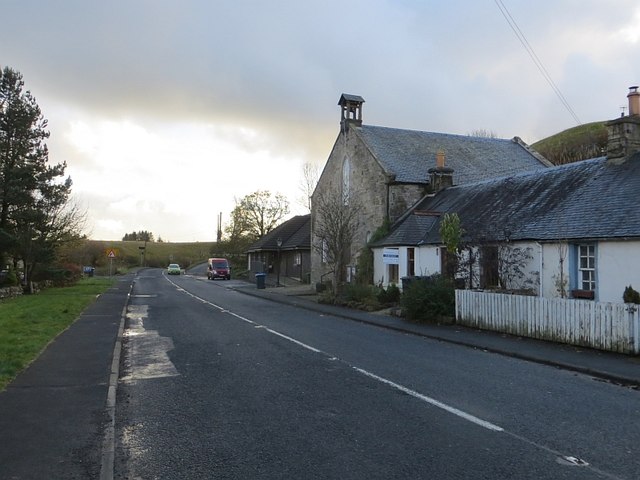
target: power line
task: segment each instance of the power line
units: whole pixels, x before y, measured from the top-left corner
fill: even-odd
[[[577,115],[553,80],[542,62],[536,54],[532,46],[531,46],[515,20],[511,15],[502,0],[495,0],[495,2],[507,22],[531,58],[538,69],[557,96],[578,125],[582,123]]]

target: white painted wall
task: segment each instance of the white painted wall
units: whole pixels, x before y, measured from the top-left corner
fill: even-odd
[[[440,273],[440,260],[438,248],[429,246],[430,247],[415,247],[414,255],[414,265],[415,275],[424,276]],[[373,248],[374,258],[374,284],[382,284],[385,288],[389,285],[388,266],[383,263],[383,248]],[[408,247],[399,247],[399,278],[398,287],[402,288],[401,281],[402,277],[408,276]]]
[[[597,242],[596,277],[596,301],[621,303],[624,288],[629,285],[640,292],[640,241],[618,241],[614,242]],[[563,265],[567,296],[571,288],[571,277],[575,272],[575,267],[571,263],[571,250],[567,245],[563,253],[557,244],[541,244],[534,242],[522,242],[512,244],[522,248],[530,247],[533,258],[525,268],[526,275],[534,275],[534,272],[541,272],[540,277],[541,284],[537,288],[545,298],[560,298],[559,282],[560,278],[560,257],[564,255]],[[439,248],[434,246],[423,246],[415,249],[415,275],[431,275],[440,272],[440,263]],[[376,248],[374,252],[374,281],[388,287],[387,267],[382,260],[382,248]],[[399,279],[407,275],[407,247],[399,247],[400,262],[399,267]]]
[[[440,273],[440,264],[441,266],[439,247],[429,246],[423,246],[416,249],[416,260],[415,269],[416,275],[423,276],[427,276]]]
[[[381,284],[386,287],[387,285],[386,280],[387,282],[386,266],[383,262],[383,248],[373,248],[373,260],[374,268],[373,281],[374,285]]]
[[[596,299],[601,302],[623,303],[622,297],[625,287],[631,285],[635,290],[640,291],[640,241],[618,241],[616,242],[600,242],[597,247],[596,268]]]

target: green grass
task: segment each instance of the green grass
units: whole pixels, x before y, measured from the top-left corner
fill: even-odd
[[[533,149],[537,151],[553,163],[559,165],[596,157],[603,155],[603,151],[606,147],[607,141],[607,130],[605,122],[593,122],[571,128],[541,140],[531,145]]]
[[[132,268],[141,266],[142,258],[142,251],[140,247],[144,247],[146,243],[137,241],[114,241],[84,240],[76,244],[71,245],[61,251],[63,258],[70,263],[81,265],[92,265],[97,268],[97,274],[108,275],[110,267],[113,273],[117,272],[123,273]],[[216,252],[216,242],[189,242],[185,243],[147,242],[145,250],[144,261],[145,266],[153,267],[166,268],[169,263],[179,263],[184,269],[202,262],[205,262],[207,258],[214,256],[226,256],[225,252]],[[117,256],[111,260],[106,255],[112,249]]]
[[[75,321],[83,310],[95,300],[96,296],[106,290],[115,283],[115,279],[93,277],[82,280],[72,287],[46,289],[35,295],[26,295],[0,302],[0,392],[21,371],[32,362],[55,337]]]

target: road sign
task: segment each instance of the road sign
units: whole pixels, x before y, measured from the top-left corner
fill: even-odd
[[[115,258],[116,256],[116,251],[114,249],[111,249],[107,250],[107,257],[110,258]]]

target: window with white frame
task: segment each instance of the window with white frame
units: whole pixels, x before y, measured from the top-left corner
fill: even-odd
[[[301,254],[300,252],[296,252],[294,256],[294,266],[298,266],[301,265]]]
[[[596,287],[596,266],[595,245],[587,245],[578,245],[578,276],[579,288],[583,290],[594,291]]]

